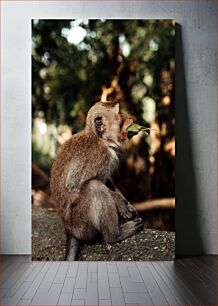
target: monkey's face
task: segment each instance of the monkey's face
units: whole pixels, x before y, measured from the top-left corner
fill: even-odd
[[[109,102],[98,102],[90,109],[87,116],[86,129],[90,126],[98,136],[99,138],[103,139],[105,143],[111,147],[119,147],[124,142],[128,139],[127,134],[127,129],[129,125],[133,122],[131,118],[125,115],[120,112],[120,107],[119,103]]]
[[[121,142],[125,142],[128,138],[127,129],[133,122],[132,118],[126,115],[121,113],[121,115],[120,113],[121,117],[120,134],[120,138]]]

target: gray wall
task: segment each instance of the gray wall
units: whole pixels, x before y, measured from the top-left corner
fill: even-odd
[[[145,1],[107,2],[93,1],[69,2],[59,1],[11,2],[3,1],[2,6],[2,65],[1,69],[2,83],[2,192],[1,232],[2,242],[1,250],[3,254],[31,254],[31,193],[30,189],[31,171],[31,44],[31,18],[145,18],[176,19],[177,23],[176,54],[177,67],[176,80],[177,163],[176,168],[177,181],[176,186],[177,205],[176,210],[176,254],[197,254],[201,253],[212,254],[217,253],[216,224],[216,189],[217,185],[216,176],[216,152],[217,148],[216,135],[216,3],[212,1]]]

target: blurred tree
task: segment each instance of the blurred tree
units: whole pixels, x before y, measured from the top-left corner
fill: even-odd
[[[101,98],[114,99],[120,101],[123,109],[132,115],[137,122],[143,125],[157,128],[158,132],[150,137],[141,137],[137,144],[131,143],[131,149],[126,154],[120,165],[120,171],[115,177],[124,194],[132,201],[139,201],[149,198],[153,198],[174,196],[174,189],[175,129],[174,74],[175,67],[174,52],[175,27],[173,20],[91,20],[87,21],[71,20],[33,20],[32,29],[32,40],[33,44],[32,59],[32,109],[33,121],[37,118],[44,118],[47,124],[54,123],[57,127],[61,124],[69,125],[74,133],[81,129],[85,122],[85,115],[92,104]]]

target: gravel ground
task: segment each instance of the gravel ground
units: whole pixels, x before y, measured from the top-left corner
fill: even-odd
[[[93,244],[82,244],[78,256],[78,260],[85,261],[135,261],[158,260],[171,260],[174,258],[175,234],[172,232],[161,231],[148,229],[144,229],[144,230],[125,240],[120,243],[108,244],[93,243]],[[65,232],[61,222],[56,212],[36,207],[32,207],[32,259],[42,261],[60,261],[64,260],[66,245]]]

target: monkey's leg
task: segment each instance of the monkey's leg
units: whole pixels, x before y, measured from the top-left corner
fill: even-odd
[[[131,211],[129,210],[127,205],[127,201],[119,196],[119,194],[114,193],[113,196],[114,194],[115,203],[118,213],[121,218],[125,220],[130,220],[133,216],[133,211]]]
[[[119,242],[137,233],[143,229],[144,225],[141,219],[139,218],[140,219],[135,219],[131,221],[126,222],[120,225],[119,232],[120,232],[118,237],[116,241]]]
[[[140,218],[138,219],[133,219],[135,220],[128,221],[120,225],[119,227],[118,234],[117,232],[115,237],[115,235],[104,235],[106,234],[105,230],[107,229],[104,229],[103,234],[104,242],[109,243],[120,242],[125,239],[137,233],[143,229],[144,225],[141,219]]]
[[[77,254],[79,246],[78,240],[76,238],[69,234],[67,234],[67,245],[65,257],[65,261],[75,261],[76,259]]]
[[[122,205],[114,195],[112,194],[114,201],[107,202],[104,209],[104,203],[103,206],[103,213],[101,219],[101,231],[103,238],[104,242],[108,243],[119,242],[135,234],[143,229],[144,225],[141,218],[136,218],[130,221],[126,221],[125,223],[121,224],[119,224],[119,220],[118,215],[120,213],[124,214],[125,217],[126,215],[126,210],[127,212],[126,203],[125,205],[123,200]],[[108,201],[111,197],[111,192],[112,191],[108,190]],[[109,220],[108,216],[110,216],[110,221],[107,220]],[[109,203],[110,205],[107,204]],[[107,210],[107,215],[106,213]]]
[[[137,211],[133,205],[125,198],[121,192],[114,183],[112,179],[110,178],[108,178],[105,183],[106,186],[112,191],[114,196],[116,199],[116,206],[119,214],[123,219],[130,220],[130,219],[138,217],[138,215]]]
[[[81,231],[84,235],[92,232],[92,228],[96,228],[102,236],[104,242],[109,243],[117,242],[122,240],[133,235],[139,231],[143,228],[143,224],[141,219],[135,219],[131,221],[128,221],[121,225],[119,224],[118,211],[116,205],[116,198],[113,192],[99,180],[93,179],[86,183],[85,187],[82,191],[83,195],[80,200],[80,204],[83,212],[86,217],[86,223],[85,221]],[[82,240],[85,238],[80,235],[80,239]],[[75,218],[78,219],[77,217],[74,215]]]
[[[136,210],[132,204],[126,199],[125,198],[119,190],[119,192],[115,191],[117,192],[113,192],[114,198],[115,196],[115,201],[117,209],[119,214],[123,219],[128,220],[138,217],[138,214]]]

